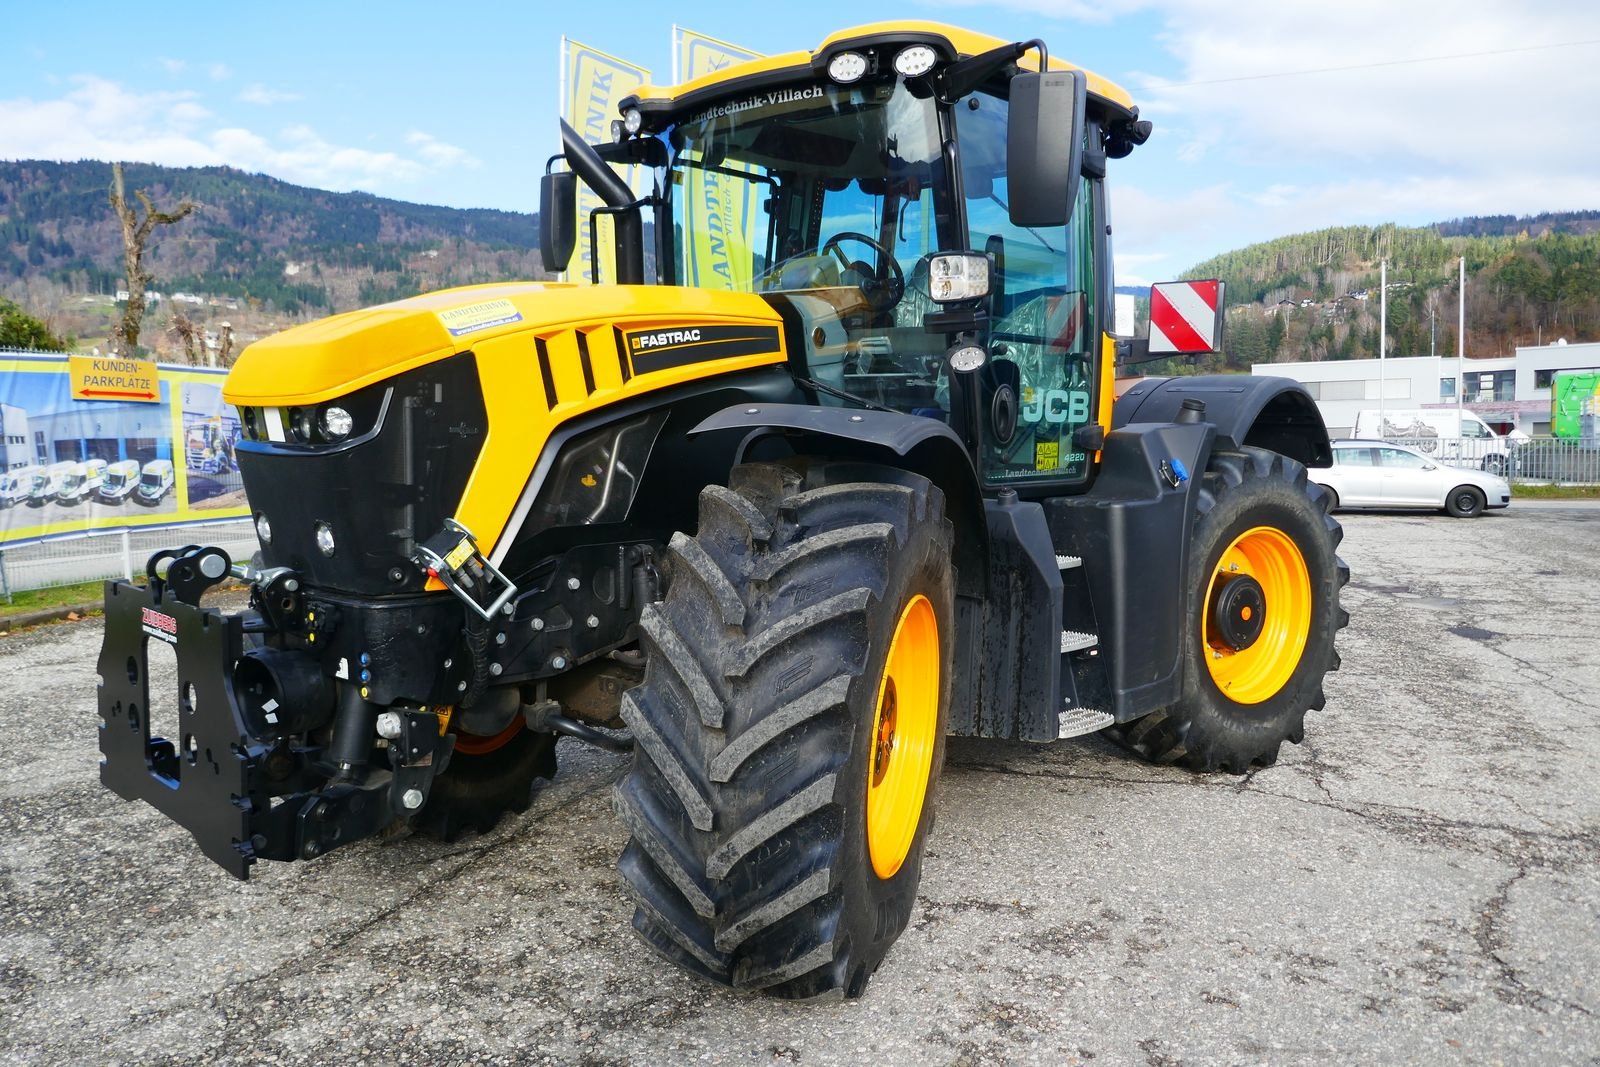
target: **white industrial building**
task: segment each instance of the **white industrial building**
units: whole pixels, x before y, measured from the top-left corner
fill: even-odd
[[[1258,364],[1252,367],[1252,374],[1291,377],[1305,384],[1318,405],[1331,434],[1338,436],[1350,433],[1359,411],[1379,407],[1380,384],[1385,409],[1442,407],[1452,409],[1457,405],[1458,360],[1453,356]],[[1534,437],[1550,434],[1551,380],[1561,370],[1600,370],[1600,343],[1569,344],[1564,342],[1540,346],[1519,346],[1514,357],[1460,360],[1465,384],[1461,404],[1503,434],[1515,428]]]

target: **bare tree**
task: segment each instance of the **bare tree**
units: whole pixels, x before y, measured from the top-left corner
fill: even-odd
[[[125,270],[128,294],[121,321],[113,330],[111,341],[113,349],[123,355],[132,355],[136,348],[146,306],[145,288],[154,276],[142,266],[147,244],[156,225],[174,225],[192,212],[197,205],[185,197],[172,212],[157,211],[145,190],[135,190],[135,195],[144,210],[143,218],[126,200],[122,163],[114,163],[110,202],[120,220],[123,234]]]
[[[192,365],[199,365],[205,361],[205,330],[184,312],[173,312],[166,332],[181,344],[187,362]]]
[[[228,321],[222,321],[219,325],[218,339],[216,345],[217,350],[214,359],[210,360],[211,365],[227,367],[231,365],[232,352],[235,341],[232,324]]]

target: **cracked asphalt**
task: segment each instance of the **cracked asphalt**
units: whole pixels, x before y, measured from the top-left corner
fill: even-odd
[[[0,640],[0,1061],[24,1063],[283,1062],[759,1064],[1600,1063],[1600,651],[1600,507],[1515,507],[1470,522],[1429,515],[1345,515],[1351,625],[1339,638],[1345,668],[1328,680],[1326,711],[1309,716],[1306,742],[1249,776],[1202,776],[1139,764],[1099,737],[1040,746],[954,741],[913,922],[860,1001],[794,1005],[716,989],[659,965],[628,928],[631,911],[611,866],[625,839],[608,801],[622,759],[562,741],[562,773],[526,814],[454,846],[400,836],[351,846],[310,864],[264,865],[248,884],[232,881],[154,810],[121,801],[97,784],[96,621],[50,626]]]

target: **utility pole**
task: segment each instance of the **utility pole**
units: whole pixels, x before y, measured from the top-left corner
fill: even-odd
[[[1463,255],[1459,261],[1458,339],[1458,348],[1457,383],[1456,387],[1458,415],[1458,436],[1461,432],[1464,385],[1464,332],[1465,310],[1465,260]]]
[[[1387,262],[1385,258],[1380,264],[1380,384],[1378,402],[1378,437],[1384,437],[1384,402],[1386,390],[1385,360],[1386,352]]]

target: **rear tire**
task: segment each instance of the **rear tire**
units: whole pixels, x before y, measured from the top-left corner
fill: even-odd
[[[642,616],[648,661],[644,682],[624,696],[622,714],[638,741],[634,764],[616,790],[617,810],[631,837],[618,866],[637,905],[633,926],[658,954],[703,979],[783,997],[858,996],[911,917],[942,757],[950,690],[954,603],[953,534],[938,487],[896,469],[799,461],[792,465],[750,464],[734,470],[730,488],[710,485],[701,494],[698,534],[673,537],[669,593]]]
[[[1337,491],[1328,486],[1318,483],[1317,487],[1321,489],[1326,499],[1326,511],[1330,514],[1336,511],[1340,508],[1340,500]]]
[[[1339,603],[1339,590],[1348,580],[1349,570],[1335,553],[1343,528],[1327,513],[1336,498],[1306,477],[1303,465],[1274,452],[1250,447],[1213,453],[1198,494],[1198,511],[1191,536],[1182,698],[1174,705],[1110,729],[1110,734],[1154,763],[1179,764],[1198,771],[1245,772],[1252,763],[1272,764],[1284,739],[1298,744],[1303,738],[1305,712],[1324,708],[1323,677],[1340,666],[1333,637],[1349,620]],[[1263,602],[1230,590],[1241,576],[1257,583]],[[1227,637],[1218,633],[1220,610],[1236,613]],[[1259,635],[1247,643],[1240,635],[1253,617]]]
[[[1473,486],[1463,485],[1452,489],[1446,499],[1446,510],[1451,516],[1459,518],[1472,518],[1482,513],[1486,505],[1486,498],[1482,491]]]

